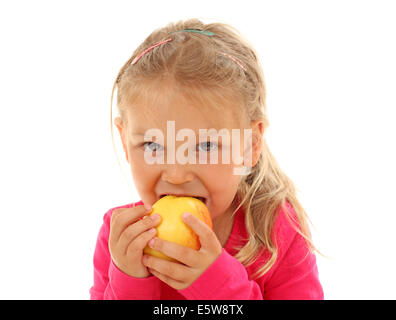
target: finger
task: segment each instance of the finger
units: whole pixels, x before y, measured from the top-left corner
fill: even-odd
[[[192,214],[187,212],[182,214],[182,217],[184,222],[198,235],[201,245],[200,252],[207,249],[212,250],[217,250],[218,244],[218,240],[216,236],[209,226],[207,225],[201,220]]]
[[[128,251],[132,251],[139,252],[140,257],[143,251],[143,250],[147,245],[150,240],[156,235],[156,229],[152,228],[140,234],[135,240],[130,242],[129,245],[127,245],[125,249],[125,253]]]
[[[191,269],[188,267],[176,262],[173,262],[163,259],[148,255],[143,255],[143,264],[149,268],[153,269],[161,274],[166,277],[180,282],[185,282],[189,277],[190,272],[191,274]]]
[[[118,241],[119,246],[125,248],[125,251],[129,243],[142,233],[152,228],[153,228],[159,224],[161,220],[161,217],[157,214],[138,221],[126,227],[121,234]]]
[[[149,272],[151,273],[162,281],[167,284],[171,287],[177,290],[181,290],[185,288],[185,284],[184,283],[173,279],[167,276],[162,274],[154,269],[148,268]]]
[[[170,257],[175,259],[180,262],[188,266],[193,267],[198,265],[200,261],[200,258],[198,254],[197,250],[192,249],[178,244],[173,242],[167,241],[159,238],[155,238],[147,244],[155,250],[159,251]]]
[[[113,210],[110,223],[110,234],[113,240],[118,240],[121,234],[126,227],[136,221],[140,218],[149,213],[144,207],[143,205],[141,205],[131,208],[122,208]]]

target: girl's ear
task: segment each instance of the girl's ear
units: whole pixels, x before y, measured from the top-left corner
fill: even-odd
[[[127,146],[127,142],[125,136],[125,132],[123,123],[121,118],[120,117],[116,117],[114,120],[114,124],[115,124],[119,132],[122,142],[123,147],[126,157],[127,162],[129,162]]]
[[[264,124],[263,120],[255,120],[251,122],[252,136],[252,167],[254,167],[258,161],[261,153],[263,149],[263,140],[264,128]]]

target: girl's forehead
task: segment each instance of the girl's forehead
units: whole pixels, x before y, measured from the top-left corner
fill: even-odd
[[[167,121],[175,121],[175,128],[205,129],[210,128],[238,128],[242,127],[241,116],[242,105],[238,105],[239,101],[235,97],[225,93],[215,92],[208,90],[197,91],[191,90],[177,90],[177,88],[168,87],[161,90],[148,91],[145,95],[141,93],[134,98],[127,109],[128,119],[128,124],[133,131],[145,128],[155,128],[166,127]]]
[[[165,132],[167,127],[171,124],[177,131],[181,129],[188,128],[197,132],[201,129],[208,129],[212,128],[216,129],[227,128],[239,128],[239,124],[234,118],[231,113],[223,112],[206,106],[198,107],[196,105],[177,103],[167,104],[148,105],[140,104],[131,109],[128,115],[128,125],[130,130],[142,133],[153,128],[159,128]]]

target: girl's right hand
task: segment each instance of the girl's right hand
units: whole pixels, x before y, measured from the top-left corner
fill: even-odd
[[[161,219],[159,215],[154,215],[150,217],[146,217],[142,219],[142,217],[150,213],[151,210],[146,210],[142,204],[136,207],[115,209],[112,214],[110,223],[109,246],[109,250],[114,264],[124,273],[137,278],[144,278],[152,275],[142,263],[143,250],[147,244],[156,234],[154,227],[158,225]]]

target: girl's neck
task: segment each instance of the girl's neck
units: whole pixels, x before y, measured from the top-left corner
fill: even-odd
[[[214,220],[213,221],[213,230],[222,246],[223,247],[225,246],[229,237],[231,233],[234,221],[235,215],[232,215],[233,212],[237,207],[236,201],[234,200],[231,205],[224,214],[223,214]]]

